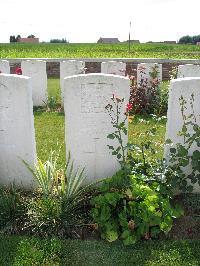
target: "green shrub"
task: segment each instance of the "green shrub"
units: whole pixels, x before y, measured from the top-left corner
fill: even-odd
[[[155,238],[160,232],[168,233],[172,227],[173,219],[183,213],[177,208],[172,207],[170,201],[170,197],[168,194],[162,193],[162,189],[163,184],[155,181],[150,182],[146,182],[141,175],[131,175],[125,179],[123,172],[122,172],[115,175],[111,178],[104,181],[100,189],[100,194],[92,199],[93,208],[92,211],[92,216],[100,233],[102,238],[110,242],[114,241],[118,239],[122,239],[125,245],[133,244],[138,240],[142,238],[145,239]]]

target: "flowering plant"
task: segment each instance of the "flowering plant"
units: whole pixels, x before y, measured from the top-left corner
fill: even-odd
[[[117,139],[119,143],[119,145],[116,149],[113,145],[108,145],[108,148],[112,151],[112,155],[115,155],[119,161],[119,164],[120,162],[122,168],[124,168],[126,164],[126,150],[128,149],[128,145],[127,143],[125,144],[123,140],[123,135],[127,135],[127,131],[126,122],[128,115],[132,108],[132,104],[129,103],[125,105],[124,116],[120,115],[123,111],[124,103],[124,98],[121,99],[113,94],[111,99],[112,103],[110,105],[110,103],[105,107],[111,119],[111,122],[113,126],[114,132],[108,134],[107,138],[112,139]]]
[[[17,67],[14,72],[14,73],[18,75],[22,75],[22,71],[21,67]]]
[[[123,138],[123,134],[127,135],[127,130],[125,122],[132,108],[132,104],[127,104],[123,117],[121,113],[123,112],[124,100],[113,95],[112,100],[106,107],[107,112],[111,118],[111,122],[115,131],[107,136],[109,139],[117,139],[120,145],[116,148],[108,145],[109,148],[119,161],[123,168],[110,178],[104,179],[99,189],[100,193],[91,199],[91,203],[93,207],[91,212],[95,226],[102,238],[110,242],[122,239],[125,245],[130,245],[141,239],[147,240],[158,236],[160,232],[169,233],[173,223],[173,218],[178,217],[182,214],[182,210],[178,207],[174,208],[171,204],[171,198],[167,191],[166,185],[155,179],[149,179],[150,173],[140,171],[149,167],[144,159],[143,163],[137,155],[138,164],[128,158],[127,160],[124,152],[128,149],[133,152],[134,150],[131,144],[124,144]],[[142,147],[142,152],[145,156],[144,147],[149,150],[150,144],[145,142]]]

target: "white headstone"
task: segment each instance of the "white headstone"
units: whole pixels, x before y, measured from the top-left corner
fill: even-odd
[[[81,61],[73,60],[66,60],[68,61],[64,61],[60,62],[60,79],[61,97],[63,103],[64,91],[64,78],[67,77],[75,75],[84,74],[85,72],[85,62]]]
[[[162,65],[157,63],[139,63],[137,67],[137,83],[138,85],[145,84],[148,86],[151,86],[153,81],[156,77],[159,83],[162,81]],[[155,74],[151,74],[152,73],[153,73]],[[153,77],[151,76],[153,75]]]
[[[32,87],[33,106],[45,106],[48,100],[47,83],[46,63],[45,61],[41,60],[25,60],[27,61],[22,61],[21,64],[22,73],[23,75],[31,77]]]
[[[5,74],[0,74],[0,183],[7,185],[13,182],[18,185],[21,185],[27,188],[30,188],[33,182],[32,174],[27,169],[22,160],[24,160],[33,167],[36,160],[36,149],[34,128],[33,105],[32,100],[31,81],[29,77]]]
[[[111,103],[111,98],[113,93],[121,98],[124,98],[127,104],[129,100],[130,90],[130,83],[128,78],[107,74],[89,74],[85,75],[73,76],[64,79],[64,98],[65,120],[65,137],[67,154],[71,151],[71,156],[75,161],[75,168],[80,167],[85,167],[85,173],[88,180],[92,181],[113,175],[120,167],[115,156],[111,155],[107,145],[116,145],[113,141],[107,138],[108,134],[113,132],[113,128],[108,114],[106,111],[105,106],[109,103]],[[125,145],[127,142],[127,136],[124,136],[123,138]],[[122,115],[124,119],[124,113],[122,112]]]
[[[177,78],[192,77],[200,77],[200,65],[186,64],[184,65],[179,65],[178,68]]]
[[[109,61],[105,62],[102,62],[101,65],[101,73],[117,75],[121,76],[125,76],[126,68],[126,63],[114,61]]]
[[[5,60],[0,60],[0,73],[9,74],[10,74],[10,68],[9,61]]]
[[[192,114],[194,109],[194,113],[197,119],[196,123],[200,126],[200,103],[199,105],[200,99],[200,78],[180,78],[171,81],[170,84],[169,96],[168,105],[167,122],[166,135],[166,139],[170,139],[174,145],[178,143],[184,144],[183,136],[179,136],[178,133],[182,128],[183,124],[183,120],[180,103],[180,97],[187,101],[186,105],[186,109],[184,109],[184,115],[188,116]],[[190,147],[189,154],[190,156],[196,150],[200,150],[200,147],[194,144]],[[169,159],[169,152],[170,146],[166,144],[165,149],[165,157],[168,163]],[[194,96],[194,102],[193,111],[190,103],[192,93]],[[185,169],[186,173],[190,173],[190,169]],[[200,188],[196,187],[196,191],[200,192]],[[189,128],[190,132],[192,132],[192,128]]]

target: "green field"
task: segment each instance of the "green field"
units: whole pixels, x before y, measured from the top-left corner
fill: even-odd
[[[47,43],[35,44],[25,44],[16,43],[12,44],[0,44],[0,58],[162,58],[166,59],[170,58],[179,59],[200,59],[200,46],[196,45],[162,44],[131,44],[131,53],[128,52],[128,43],[112,44],[97,44],[93,43],[89,44],[51,44]]]

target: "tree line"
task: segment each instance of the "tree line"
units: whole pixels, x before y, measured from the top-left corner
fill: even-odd
[[[179,44],[197,44],[195,43],[200,42],[200,35],[196,35],[192,36],[187,35],[182,37],[179,39]]]

